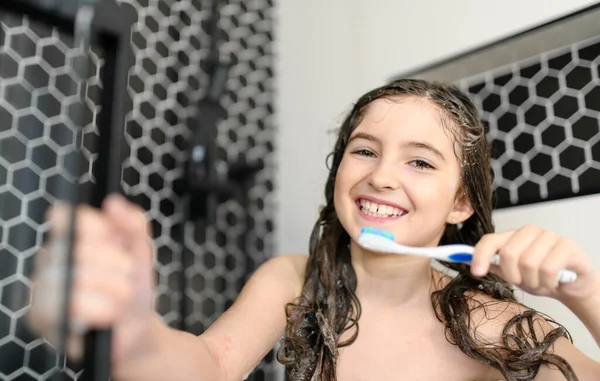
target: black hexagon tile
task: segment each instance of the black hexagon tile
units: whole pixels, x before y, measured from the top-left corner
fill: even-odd
[[[600,177],[595,177],[600,171],[600,80],[598,70],[600,58],[600,38],[596,38],[519,62],[479,75],[461,80],[458,85],[470,95],[480,110],[489,128],[488,138],[492,146],[492,156],[494,172],[494,187],[497,193],[496,208],[534,203],[596,193],[600,193]]]

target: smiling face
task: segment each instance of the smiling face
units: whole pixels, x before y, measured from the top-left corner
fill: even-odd
[[[465,197],[456,197],[461,193],[461,167],[456,154],[453,134],[443,125],[440,110],[428,100],[413,97],[391,99],[381,98],[374,101],[368,106],[362,120],[351,134],[336,176],[334,195],[335,209],[340,222],[352,240],[356,241],[362,227],[374,227],[393,233],[398,243],[413,246],[437,246],[447,224],[464,222],[473,212]]]

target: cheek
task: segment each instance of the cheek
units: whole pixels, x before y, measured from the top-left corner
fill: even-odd
[[[336,176],[334,191],[334,206],[338,212],[341,211],[337,208],[341,208],[345,210],[350,199],[349,197],[348,197],[352,190],[361,180],[359,165],[348,158],[343,158],[339,166]]]
[[[337,171],[336,176],[334,187],[334,206],[337,208],[339,204],[341,195],[347,192],[347,185],[349,181],[346,177],[347,177],[347,172],[345,166],[344,160],[343,159],[339,166]]]
[[[434,209],[445,208],[452,205],[455,197],[458,183],[455,181],[450,181],[432,177],[420,180],[417,186],[411,187],[411,197],[416,204],[420,205],[421,209]]]
[[[338,206],[340,202],[340,195],[343,193],[344,189],[342,182],[342,180],[338,174],[336,177],[334,188],[334,195],[333,193],[334,199],[334,206],[337,212],[337,210]]]
[[[459,182],[457,181],[449,181],[447,185],[447,191],[452,194],[456,194],[459,188]]]
[[[357,169],[355,165],[353,166],[347,158],[343,158],[338,168],[336,176],[335,188],[334,193],[342,192],[347,191],[354,185],[356,181],[356,177]]]
[[[407,178],[405,182],[406,186],[412,188],[413,194],[424,196],[437,195],[438,198],[441,193],[447,191],[443,183],[439,177],[433,176],[416,176],[412,178]]]
[[[446,191],[453,201],[454,201],[462,187],[463,181],[463,176],[460,170],[457,170],[452,173],[446,184]]]

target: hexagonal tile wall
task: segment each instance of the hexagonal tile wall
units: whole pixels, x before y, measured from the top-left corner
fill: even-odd
[[[492,163],[494,171],[494,186],[497,196],[496,207],[500,208],[566,198],[600,192],[600,37],[553,51],[460,81],[459,86],[471,95],[489,128],[488,138],[492,146]]]
[[[233,302],[249,274],[273,253],[273,223],[274,127],[272,117],[273,64],[272,55],[273,3],[269,0],[252,1],[234,0],[223,2],[219,24],[227,38],[219,53],[233,61],[222,104],[230,114],[218,127],[218,171],[224,175],[229,164],[241,158],[260,161],[263,166],[248,194],[249,205],[247,210],[233,200],[219,206],[215,226],[204,226],[200,223],[189,224],[186,245],[194,255],[192,263],[182,270],[178,236],[182,228],[182,213],[178,191],[191,132],[189,126],[208,79],[203,64],[209,53],[209,37],[203,28],[211,15],[211,2],[194,0],[127,0],[138,12],[138,21],[133,27],[131,40],[135,59],[128,82],[133,106],[126,119],[125,138],[130,156],[124,161],[122,185],[127,196],[145,208],[153,227],[158,285],[156,307],[167,323],[177,328],[180,321],[180,301],[185,300],[190,315],[184,317],[190,331],[199,335]],[[54,368],[64,368],[40,338],[30,333],[23,319],[32,285],[29,279],[37,252],[48,232],[43,213],[57,200],[61,180],[72,178],[72,169],[67,166],[76,128],[70,116],[82,89],[76,85],[78,76],[73,68],[82,56],[69,36],[18,15],[0,14],[0,264],[0,380],[45,379]],[[104,63],[102,51],[94,46],[90,64],[94,74],[88,83],[83,144],[85,174],[80,181],[86,187],[94,182],[91,170],[95,164],[98,130],[95,124],[102,87],[98,77]],[[271,352],[248,379],[253,380],[271,380],[280,371]],[[184,270],[188,285],[184,300],[180,288],[180,273]],[[65,374],[75,380],[79,370],[69,365]]]

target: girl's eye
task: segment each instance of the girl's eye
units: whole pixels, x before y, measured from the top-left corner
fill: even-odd
[[[352,152],[360,156],[371,157],[375,157],[375,153],[370,150],[366,149],[359,149]]]
[[[410,164],[415,167],[419,169],[434,169],[434,167],[427,162],[423,160],[419,159],[416,159],[412,161],[411,160]]]

